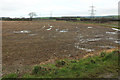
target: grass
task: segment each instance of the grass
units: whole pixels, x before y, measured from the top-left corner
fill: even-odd
[[[17,78],[19,76],[17,74],[13,73],[11,74],[6,75],[8,76],[4,76],[4,78]]]
[[[114,78],[118,76],[118,71],[120,67],[118,65],[118,51],[114,51],[109,53],[103,52],[98,56],[89,57],[84,59],[76,60],[70,60],[68,59],[55,61],[57,62],[54,64],[52,64],[38,65],[34,67],[32,72],[30,73],[32,74],[25,74],[21,77],[26,78],[101,78],[105,76],[106,76],[106,72],[108,74],[112,74],[112,76],[110,77]],[[10,77],[15,77],[16,79],[17,75],[18,74],[10,74],[4,77],[4,78],[8,77],[12,78]]]
[[[101,26],[107,27],[120,29],[119,27],[115,27],[113,26],[118,26],[119,24],[119,22],[115,21],[117,22],[110,21],[112,22],[99,23],[86,21],[81,21],[77,22],[72,22],[75,23],[88,24],[100,25]]]
[[[120,27],[114,27],[112,28],[120,29]]]

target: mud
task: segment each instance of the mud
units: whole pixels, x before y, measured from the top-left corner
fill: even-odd
[[[110,28],[102,26],[97,25],[99,26],[89,24],[85,24],[69,22],[61,21],[49,21],[45,20],[47,21],[6,21],[3,22],[3,53],[2,51],[3,57],[3,75],[10,73],[18,72],[23,74],[27,72],[27,73],[31,71],[32,66],[41,64],[42,63],[45,61],[48,61],[55,58],[61,59],[62,58],[71,58],[75,59],[76,57],[81,58],[82,58],[82,56],[87,54],[91,52],[96,52],[102,50],[114,48],[118,47],[118,43],[120,43],[120,41],[118,41],[118,34],[115,29]],[[22,30],[22,34],[21,32]]]

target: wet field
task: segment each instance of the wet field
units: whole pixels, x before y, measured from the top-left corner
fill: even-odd
[[[120,44],[120,40],[118,39],[118,35],[120,30],[113,28],[96,25],[90,24],[84,24],[72,22],[58,21],[49,21],[45,20],[47,21],[4,21],[3,24],[3,54],[2,52],[3,58],[3,74],[6,74],[12,72],[18,72],[22,73],[29,72],[31,67],[34,65],[39,64],[42,62],[47,61],[51,59],[58,58],[71,58],[75,59],[76,58],[80,58],[84,55],[88,54],[89,53],[96,52],[102,50],[116,48],[118,47],[118,44]]]

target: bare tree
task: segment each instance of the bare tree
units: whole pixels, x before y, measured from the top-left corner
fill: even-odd
[[[37,16],[35,12],[31,12],[28,14],[30,17],[31,22],[33,20],[31,19],[35,16]]]

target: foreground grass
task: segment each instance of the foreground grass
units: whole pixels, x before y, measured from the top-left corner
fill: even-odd
[[[63,60],[59,60],[55,62],[57,63],[53,64],[39,65],[34,67],[32,72],[30,73],[32,74],[25,74],[21,77],[26,78],[104,78],[106,76],[113,78],[116,78],[118,75],[118,71],[120,67],[118,65],[118,51],[114,51],[109,53],[103,52],[98,56],[89,57],[85,59],[75,60],[69,60],[67,59]],[[3,77],[6,78],[16,78],[20,75],[18,74],[10,74],[6,76]]]

